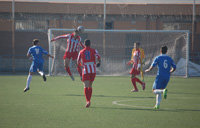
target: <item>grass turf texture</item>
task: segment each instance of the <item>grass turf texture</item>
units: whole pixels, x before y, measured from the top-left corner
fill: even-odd
[[[42,78],[34,75],[28,92],[24,93],[23,90],[25,86],[27,76],[0,76],[0,128],[67,128],[135,128],[195,128],[200,127],[199,119],[200,120],[200,78],[191,78],[187,79],[181,78],[172,78],[168,85],[168,95],[167,100],[162,99],[160,110],[154,110],[153,107],[155,103],[155,95],[152,93],[151,88],[155,77],[150,77],[146,78],[146,90],[142,91],[141,86],[137,85],[140,91],[136,93],[130,92],[132,85],[129,77],[105,77],[97,76],[93,88],[92,104],[90,108],[85,108],[85,99],[83,91],[83,86],[78,76],[73,83],[69,77],[48,77],[47,82],[43,82]],[[113,101],[119,101],[118,104],[113,104]]]

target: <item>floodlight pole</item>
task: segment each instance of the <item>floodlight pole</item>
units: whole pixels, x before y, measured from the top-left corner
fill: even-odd
[[[12,0],[12,71],[15,72],[15,0]]]
[[[196,9],[195,0],[193,0],[193,12],[192,25],[192,53],[194,50],[194,43],[195,39],[196,27]]]
[[[187,39],[186,43],[187,41],[186,46],[187,44],[186,49],[186,76],[184,77],[189,78],[189,59],[190,53],[189,55],[190,50],[189,46],[191,45],[189,45],[190,39],[190,32],[187,32]]]
[[[104,29],[105,30],[106,17],[106,0],[104,0],[104,25],[103,23],[104,27],[103,25]]]
[[[104,13],[103,26],[104,31],[106,28],[106,0],[104,0]],[[103,32],[103,55],[107,54],[106,53],[106,38],[105,40],[106,36],[105,32]]]

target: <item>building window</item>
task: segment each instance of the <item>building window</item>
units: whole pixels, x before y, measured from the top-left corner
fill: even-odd
[[[106,22],[105,25],[105,29],[113,29],[113,22]]]
[[[179,23],[164,23],[163,26],[163,30],[179,30],[180,28],[180,27]]]
[[[16,25],[16,30],[21,30],[36,31],[43,31],[48,29],[48,25],[47,21],[33,20],[16,20],[15,24],[16,23],[15,27]]]
[[[190,23],[163,23],[163,30],[190,30],[191,32],[192,28],[192,24]]]

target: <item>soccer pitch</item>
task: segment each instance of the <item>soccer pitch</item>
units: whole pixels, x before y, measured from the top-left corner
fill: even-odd
[[[160,110],[154,110],[153,107],[155,103],[155,96],[151,90],[154,79],[154,77],[146,77],[146,90],[142,91],[141,86],[137,85],[140,91],[136,93],[129,92],[132,88],[130,77],[109,77],[97,76],[93,86],[93,95],[91,101],[91,108],[85,108],[85,98],[83,89],[83,85],[79,77],[75,77],[74,83],[69,77],[48,77],[47,82],[43,82],[42,78],[34,75],[28,92],[24,93],[23,90],[25,86],[27,76],[0,76],[0,128],[196,128],[200,127],[200,78],[192,78],[186,79],[182,78],[172,77],[168,85],[168,96],[167,100],[162,99]]]

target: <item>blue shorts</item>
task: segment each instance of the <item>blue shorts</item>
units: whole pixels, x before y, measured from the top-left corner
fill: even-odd
[[[166,88],[169,81],[170,77],[157,76],[154,82],[152,90],[153,89],[165,89]]]
[[[40,63],[32,62],[31,66],[29,70],[29,72],[35,72],[38,71],[36,70],[43,71],[43,63]]]

